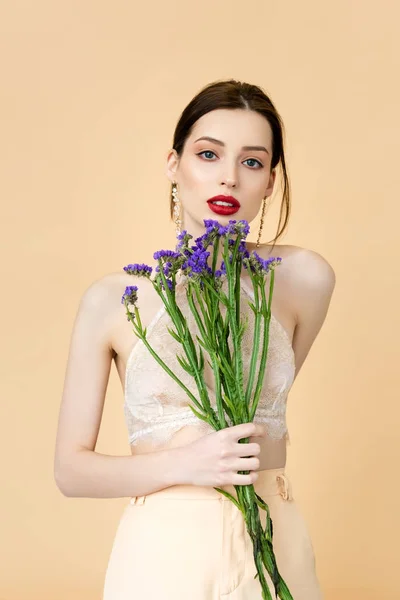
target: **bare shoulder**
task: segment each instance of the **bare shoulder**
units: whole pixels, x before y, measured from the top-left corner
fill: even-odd
[[[92,311],[96,314],[96,318],[103,317],[108,321],[112,320],[116,305],[116,301],[119,295],[119,302],[121,302],[124,289],[124,285],[126,286],[132,283],[127,274],[116,272],[106,274],[90,283],[83,293],[81,299],[81,305]]]
[[[98,306],[106,311],[110,309],[114,311],[117,305],[122,305],[122,297],[125,291],[128,286],[136,285],[141,288],[146,288],[147,283],[143,277],[138,277],[128,274],[123,271],[119,271],[106,274],[89,285],[84,293],[83,298],[86,302],[90,302],[94,306]]]
[[[264,245],[260,246],[259,253],[264,259],[272,256],[282,258],[282,263],[279,265],[278,274],[286,296],[296,297],[299,292],[302,297],[308,293],[315,294],[318,290],[327,294],[332,293],[334,288],[336,279],[334,270],[331,264],[320,254],[313,250],[293,245],[280,245],[276,244],[272,251],[272,245]],[[294,312],[297,312],[293,305]]]
[[[138,289],[138,305],[143,322],[146,323],[151,318],[158,308],[157,302],[158,298],[153,289],[152,283],[144,277],[128,274],[122,271],[108,273],[92,284],[93,302],[97,302],[102,305],[103,318],[107,328],[109,343],[119,370],[119,360],[122,356],[122,362],[126,361],[124,356],[128,355],[133,343],[137,342],[137,338],[132,331],[132,325],[127,318],[125,305],[121,301],[127,287],[135,285]]]
[[[317,252],[310,249],[292,245],[281,246],[284,251],[291,274],[291,279],[294,284],[307,292],[307,290],[314,292],[318,290],[332,293],[336,282],[336,277],[334,269],[327,259]]]
[[[292,245],[278,247],[280,253],[286,265],[285,289],[295,325],[292,344],[296,359],[296,377],[305,360],[326,318],[336,282],[336,277],[334,269],[327,259],[319,253],[313,250]]]

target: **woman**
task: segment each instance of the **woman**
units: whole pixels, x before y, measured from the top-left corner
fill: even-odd
[[[185,229],[195,238],[204,233],[204,219],[214,219],[226,225],[230,219],[252,221],[263,208],[257,244],[245,243],[249,252],[255,249],[261,257],[280,256],[283,262],[276,269],[266,376],[254,422],[211,432],[188,408],[188,397],[163,370],[132,331],[120,296],[127,285],[138,284],[141,319],[151,345],[183,380],[187,375],[174,358],[180,350],[167,330],[170,320],[150,281],[123,273],[112,273],[93,283],[83,294],[73,331],[60,413],[55,460],[55,480],[63,494],[76,497],[129,498],[117,530],[105,578],[103,600],[130,600],[134,598],[165,600],[258,600],[262,598],[251,545],[240,510],[213,487],[223,487],[235,495],[233,486],[254,484],[257,492],[268,503],[274,528],[274,550],[278,568],[295,600],[319,600],[322,596],[316,573],[314,552],[306,524],[295,502],[291,484],[285,472],[287,435],[285,412],[288,393],[326,317],[335,282],[335,274],[329,263],[318,253],[296,246],[275,244],[287,225],[290,206],[290,194],[283,147],[283,124],[271,100],[259,87],[233,80],[214,82],[200,91],[183,111],[175,131],[173,146],[167,157],[167,175],[172,185],[170,208],[178,233]],[[132,456],[107,456],[94,452],[112,360],[114,359],[125,393],[124,407]],[[266,206],[273,191],[278,166],[284,183],[279,227],[285,212],[284,224],[271,245],[259,243]],[[177,298],[190,321],[183,280],[177,283]],[[251,298],[250,278],[242,275],[243,300]],[[252,335],[250,327],[243,347],[251,351]],[[212,375],[205,364],[205,375],[212,396]],[[250,314],[249,304],[243,301],[243,314]],[[250,436],[248,447],[238,440]]]

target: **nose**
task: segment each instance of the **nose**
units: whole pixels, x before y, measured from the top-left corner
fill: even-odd
[[[232,178],[225,178],[223,182],[224,182],[227,187],[236,187],[236,179]]]
[[[227,160],[220,164],[222,169],[221,173],[221,177],[223,185],[225,185],[229,188],[237,186],[238,180],[237,165],[235,160],[231,160],[225,159]]]

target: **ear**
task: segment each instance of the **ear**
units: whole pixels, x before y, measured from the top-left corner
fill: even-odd
[[[273,191],[275,181],[276,177],[276,169],[273,169],[271,172],[268,184],[268,186],[265,191],[264,197],[267,196],[271,196]]]
[[[176,176],[176,174],[179,164],[179,158],[177,153],[176,150],[172,149],[168,152],[167,157],[167,168],[166,172],[167,176],[171,182],[171,183],[175,180]]]

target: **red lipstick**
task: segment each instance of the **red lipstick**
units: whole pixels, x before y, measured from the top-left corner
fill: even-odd
[[[211,210],[216,213],[222,215],[230,215],[235,213],[239,210],[240,206],[240,202],[232,196],[222,195],[218,195],[206,200]],[[229,204],[216,204],[217,201]]]

